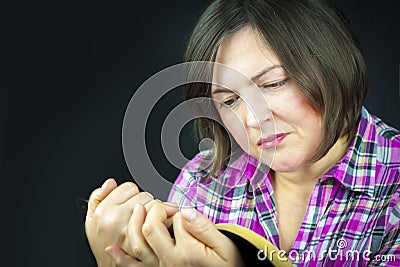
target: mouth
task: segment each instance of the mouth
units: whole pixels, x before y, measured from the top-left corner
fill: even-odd
[[[262,138],[258,140],[257,144],[260,148],[265,149],[269,149],[277,146],[285,139],[288,134],[289,133],[279,133],[281,134],[272,135],[266,138]]]

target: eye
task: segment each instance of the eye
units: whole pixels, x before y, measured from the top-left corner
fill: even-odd
[[[224,107],[233,107],[236,102],[238,101],[239,97],[233,97],[235,98],[230,98],[220,102],[220,104],[219,104],[221,108]]]
[[[289,78],[286,78],[286,79],[276,82],[269,84],[264,85],[263,88],[272,89],[276,89],[284,85],[288,82]]]

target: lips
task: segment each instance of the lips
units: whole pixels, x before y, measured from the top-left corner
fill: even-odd
[[[258,146],[264,149],[267,149],[275,147],[281,143],[285,138],[288,134],[289,133],[279,133],[281,134],[272,135],[266,138],[261,138],[257,143]]]

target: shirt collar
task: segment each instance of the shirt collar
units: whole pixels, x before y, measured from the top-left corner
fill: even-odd
[[[374,194],[377,156],[376,135],[376,130],[373,126],[373,119],[367,110],[363,106],[362,110],[362,114],[355,137],[351,145],[347,150],[344,157],[333,167],[328,171],[322,179],[324,179],[332,177],[336,179],[346,187],[353,191],[364,193],[372,197]]]

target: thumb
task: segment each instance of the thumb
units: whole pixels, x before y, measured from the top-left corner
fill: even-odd
[[[103,201],[110,192],[114,190],[117,186],[117,185],[116,181],[112,178],[106,180],[103,184],[101,188],[96,188],[98,189],[94,190],[90,196],[88,203],[88,210],[87,217],[89,217],[93,216],[95,210],[101,201]]]
[[[199,213],[194,209],[182,209],[181,212],[184,218],[183,223],[184,228],[193,236],[205,245],[213,249],[221,258],[225,258],[226,254],[227,245],[231,243],[230,239],[217,230],[212,222],[208,218],[203,215]]]
[[[133,258],[120,248],[116,246],[110,246],[105,249],[105,251],[112,259],[116,265],[116,266],[120,267],[141,266],[139,261]]]

